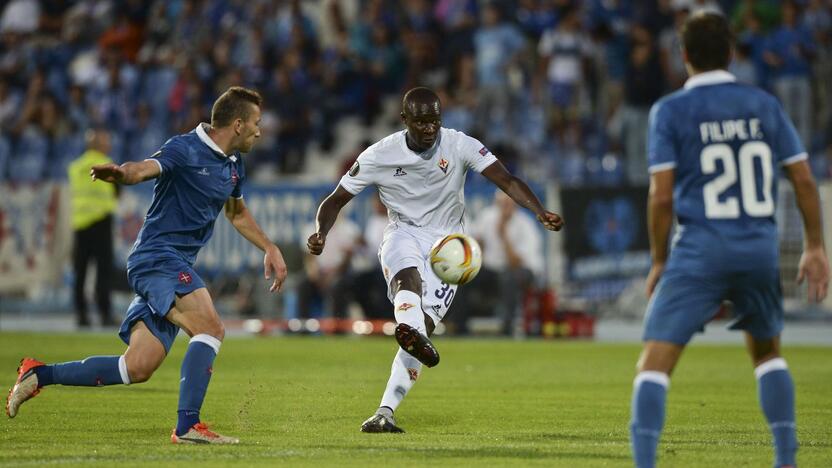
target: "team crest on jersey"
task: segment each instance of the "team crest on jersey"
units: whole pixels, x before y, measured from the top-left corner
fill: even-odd
[[[442,173],[447,173],[447,168],[448,170],[449,163],[446,159],[442,158],[441,157],[438,164],[439,168],[444,172]]]
[[[394,174],[393,173],[394,177],[397,177],[407,175],[407,172],[401,167],[397,167]]]
[[[186,272],[180,272],[178,276],[179,281],[184,284],[188,285],[192,283],[192,278],[190,274]]]
[[[409,309],[414,307],[414,305],[409,303],[405,303],[407,302],[403,303],[398,307],[399,312],[400,311],[405,311]]]
[[[487,147],[484,146],[478,151],[481,156],[485,156],[490,152]]]
[[[231,172],[231,176],[232,184],[236,186],[239,180],[239,177],[237,173],[236,169],[232,168]]]
[[[358,161],[356,161],[351,167],[348,173],[349,176],[354,177],[359,173],[360,169],[360,165]]]

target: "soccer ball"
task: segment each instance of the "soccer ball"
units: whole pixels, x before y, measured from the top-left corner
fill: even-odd
[[[470,281],[476,276],[480,269],[482,261],[482,255],[480,247],[475,239],[464,234],[457,233],[448,235],[435,242],[430,251],[430,263],[433,270],[438,277],[446,283],[462,285]]]

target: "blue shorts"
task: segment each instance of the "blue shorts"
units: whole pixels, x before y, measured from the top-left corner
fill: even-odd
[[[128,269],[128,280],[136,295],[129,307],[119,332],[120,338],[129,345],[131,328],[139,321],[143,321],[153,335],[157,337],[168,353],[179,331],[178,327],[165,318],[174,304],[176,297],[185,295],[205,286],[202,280],[188,263],[177,259],[155,260],[132,266]]]
[[[719,310],[721,303],[726,299],[734,304],[734,319],[728,328],[748,331],[754,338],[767,339],[779,335],[783,327],[783,309],[779,270],[776,264],[768,267],[738,272],[717,272],[707,275],[695,274],[680,268],[674,269],[670,267],[664,272],[648,306],[645,320],[644,341],[653,340],[670,342],[685,346],[695,333],[703,331],[705,326]]]

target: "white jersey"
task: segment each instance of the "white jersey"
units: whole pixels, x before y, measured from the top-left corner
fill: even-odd
[[[381,140],[361,153],[352,168],[340,180],[339,184],[354,196],[371,184],[378,188],[381,201],[388,208],[388,217],[391,224],[402,223],[438,231],[448,232],[461,231],[465,208],[463,191],[467,170],[480,172],[498,160],[480,141],[456,130],[441,128],[438,141],[432,148],[424,153],[416,153],[407,147],[405,129]]]

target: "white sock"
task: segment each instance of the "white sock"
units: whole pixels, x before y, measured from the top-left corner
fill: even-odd
[[[421,297],[417,294],[411,291],[401,290],[394,296],[394,312],[397,323],[405,323],[415,328],[423,334],[427,336],[427,331],[422,306]]]
[[[394,412],[398,406],[415,383],[422,369],[422,364],[415,358],[400,348],[394,358],[391,369],[391,374],[381,401],[380,407],[389,407]]]

